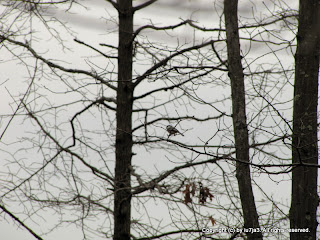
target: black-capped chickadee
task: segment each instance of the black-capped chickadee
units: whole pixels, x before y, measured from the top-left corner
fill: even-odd
[[[178,134],[182,134],[180,135],[185,136],[174,127],[170,125],[169,124],[166,128],[167,132],[168,130],[169,136],[174,135],[174,136]]]

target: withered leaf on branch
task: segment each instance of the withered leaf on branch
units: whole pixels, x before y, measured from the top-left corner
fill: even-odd
[[[201,204],[205,204],[207,201],[208,196],[210,198],[210,202],[214,196],[210,193],[210,191],[207,187],[203,187],[202,183],[200,181],[199,183],[200,187],[199,194],[199,201]]]
[[[214,218],[211,216],[209,218],[210,222],[211,220],[212,226],[214,226],[216,222]]]
[[[183,190],[184,196],[184,203],[187,204],[192,202],[191,194],[193,196],[194,196],[196,191],[196,187],[195,183],[189,183],[191,184],[186,184],[186,187],[184,191]]]

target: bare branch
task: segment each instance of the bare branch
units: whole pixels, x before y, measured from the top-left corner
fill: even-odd
[[[86,46],[101,54],[103,56],[107,58],[112,58],[116,59],[119,57],[107,55],[99,50],[88,44],[83,42],[84,41],[77,40],[79,39],[74,39],[74,41],[78,43]]]
[[[112,45],[103,43],[101,43],[98,45],[107,47],[118,50],[118,48]]]
[[[2,39],[14,44],[25,48],[36,58],[42,61],[48,65],[49,67],[58,69],[65,72],[72,73],[80,74],[84,74],[93,78],[99,81],[104,84],[110,88],[114,90],[116,90],[116,87],[112,85],[107,81],[102,78],[95,73],[87,71],[80,69],[71,69],[63,67],[48,60],[39,55],[33,48],[29,46],[29,44],[16,41],[7,37],[3,35],[0,35],[0,40],[2,40]]]
[[[34,119],[37,124],[45,135],[51,139],[57,146],[60,149],[74,156],[78,159],[86,166],[91,169],[91,171],[99,177],[100,177],[106,180],[113,180],[113,178],[107,174],[101,171],[95,167],[89,164],[79,155],[70,150],[70,147],[74,146],[72,145],[67,147],[63,147],[59,142],[59,141],[52,136],[43,126],[40,122],[38,118],[30,111],[24,103],[23,104],[29,115],[33,119]]]
[[[197,233],[202,232],[202,229],[188,229],[184,230],[172,231],[157,235],[153,236],[140,238],[136,238],[136,240],[145,240],[160,239],[162,237],[168,236],[181,233]]]
[[[16,216],[4,206],[0,204],[0,208],[12,218],[17,222],[30,233],[37,239],[39,240],[43,240],[43,238],[42,238],[37,234],[30,228],[25,224]]]
[[[119,9],[119,5],[115,2],[112,0],[105,0],[108,2],[113,5],[114,8],[118,10]]]
[[[190,47],[176,52],[162,60],[150,68],[146,71],[141,76],[137,77],[135,82],[134,83],[134,87],[135,87],[142,81],[149,76],[152,72],[161,67],[166,65],[169,60],[173,59],[173,58],[182,54],[186,52],[199,49],[209,45],[216,42],[221,41],[219,40],[212,40],[201,44]]]
[[[153,25],[145,25],[139,28],[135,31],[133,35],[132,40],[133,41],[140,32],[146,29],[161,30],[172,30],[181,26],[187,24],[191,22],[191,20],[187,20],[185,21],[184,21],[174,25],[171,25],[163,27],[157,27]]]
[[[19,103],[15,111],[8,122],[0,137],[0,142],[3,137],[13,119],[16,115],[22,104],[22,103],[29,92],[30,89],[34,81],[36,72],[37,70],[37,68],[35,68],[34,74],[30,83],[25,93]]]
[[[150,121],[146,123],[144,123],[132,129],[133,132],[143,127],[154,124],[155,123],[161,121],[170,121],[187,120],[193,120],[201,122],[210,121],[208,120],[213,120],[221,118],[225,114],[221,114],[221,115],[213,117],[202,118],[198,118],[194,116],[187,116],[172,118],[164,117],[155,119],[155,120]]]
[[[133,8],[133,11],[136,11],[146,7],[152,4],[158,0],[150,0]]]

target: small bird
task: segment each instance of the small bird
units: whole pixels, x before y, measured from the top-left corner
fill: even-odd
[[[180,135],[185,136],[174,127],[170,125],[167,125],[166,130],[168,131],[169,135],[169,136],[174,135],[174,136],[178,134],[182,134]]]

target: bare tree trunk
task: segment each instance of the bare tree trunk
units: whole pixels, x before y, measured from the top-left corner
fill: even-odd
[[[295,69],[294,101],[293,124],[292,153],[292,160],[293,164],[318,164],[317,115],[318,93],[319,62],[320,42],[320,4],[318,0],[300,0],[299,21],[299,25],[297,39],[297,51],[295,57],[296,64]],[[317,185],[317,175],[318,169],[314,167],[298,166],[292,170],[292,200],[290,212],[290,227],[296,229],[309,228],[310,232],[294,233],[290,233],[290,239],[294,240],[307,239],[316,239],[316,234],[317,224],[316,213],[318,204]]]
[[[133,17],[132,0],[118,0],[119,24],[118,64],[118,78],[117,99],[116,122],[117,120],[116,139],[116,154],[115,177],[114,211],[114,240],[130,240],[131,207],[131,185],[130,170],[132,154],[132,111],[133,95],[132,72],[132,44],[133,22]]]
[[[238,28],[238,18],[237,16],[238,0],[224,0],[224,11],[226,27],[229,75],[231,82],[233,117],[233,122],[235,139],[236,155],[237,160],[249,163],[249,152],[248,133],[246,115],[245,93],[244,84],[244,76],[241,62],[240,47]],[[252,187],[250,172],[250,167],[247,163],[236,162],[236,174],[240,195],[244,219],[244,228],[259,228],[258,215],[256,209]],[[262,239],[262,234],[259,232],[255,233],[248,233],[247,235],[248,239]]]

